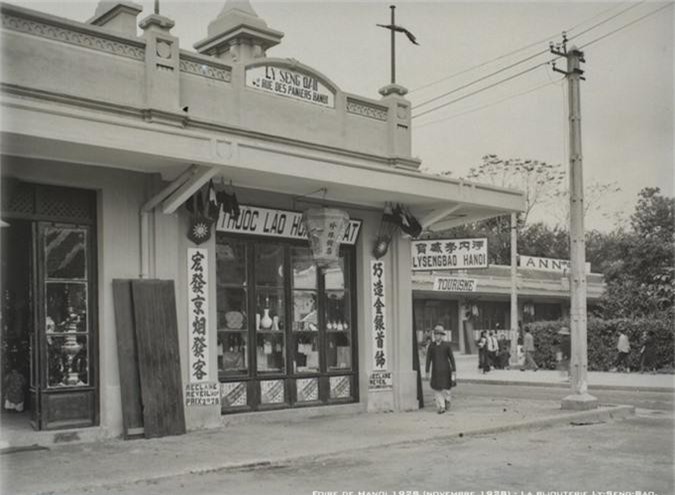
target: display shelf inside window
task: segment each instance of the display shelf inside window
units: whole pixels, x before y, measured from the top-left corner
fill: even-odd
[[[285,373],[285,341],[283,332],[277,331],[263,331],[257,333],[256,340],[256,355],[257,371],[260,373]]]
[[[350,312],[348,292],[343,290],[327,290],[325,296],[325,315],[326,337],[326,364],[328,371],[341,370],[348,370],[352,368],[351,337],[351,316]]]
[[[239,375],[246,375],[248,372],[248,335],[247,331],[225,330],[218,330],[218,340],[217,357],[219,374],[224,376]]]
[[[48,362],[48,387],[73,387],[89,385],[89,348],[87,302],[87,283],[48,282],[46,284],[46,319],[45,326]]]
[[[293,364],[295,373],[315,373],[319,371],[318,326],[318,317],[317,292],[313,290],[295,290],[293,293],[293,316],[292,331]]]

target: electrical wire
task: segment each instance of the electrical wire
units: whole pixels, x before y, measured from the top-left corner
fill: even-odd
[[[414,119],[430,113],[439,109],[447,106],[479,93],[503,83],[524,75],[538,68],[548,64],[557,59],[553,59],[548,61],[540,63],[536,65],[489,85],[450,101],[441,104],[424,111],[411,117],[411,119]]]
[[[412,107],[413,110],[417,108],[421,107],[464,89],[500,73],[522,64],[539,56],[546,53],[549,53],[549,49],[547,48],[532,55],[481,77],[470,82],[435,97],[429,99]]]
[[[670,2],[659,8],[649,13],[637,18],[630,22],[601,36],[594,39],[581,45],[580,48],[583,48],[595,43],[608,37],[640,21],[665,9],[674,5],[672,2]]]
[[[644,3],[647,0],[642,0],[642,1],[632,4],[626,8],[615,14],[597,23],[581,32],[574,35],[569,38],[571,40],[583,35],[607,22],[640,5]]]
[[[419,129],[438,123],[451,120],[469,114],[491,107],[512,99],[529,94],[549,86],[560,83],[559,82],[565,78],[561,78],[560,80],[552,80],[548,82],[528,89],[522,92],[517,93],[485,105],[470,109],[466,111],[448,116],[443,118],[426,122],[415,126],[415,129]]]
[[[457,102],[503,83],[530,72],[541,66],[549,64],[562,57],[557,57],[553,59],[539,64],[489,85],[450,101],[424,111],[411,117],[413,119],[423,116],[444,107]],[[581,48],[588,46],[608,37],[632,25],[673,5],[671,2],[667,4],[635,19],[609,32],[582,45]],[[626,12],[625,8],[622,12]]]
[[[550,40],[551,38],[559,35],[561,33],[558,32],[524,46],[506,53],[476,65],[467,68],[437,80],[415,88],[409,91],[410,94],[437,84],[443,82],[485,66],[515,54],[533,47]],[[580,26],[589,22],[617,8],[617,4],[610,8],[606,9],[595,15],[567,29],[568,33],[576,29]],[[574,36],[579,36],[583,33]]]
[[[499,69],[479,78],[441,94],[424,101],[421,103],[412,106],[412,110],[427,105],[445,97],[460,91],[500,73],[522,64],[550,51],[548,49],[544,49],[530,56],[515,62],[509,65]],[[604,19],[572,37],[569,39],[574,39],[588,32],[642,4],[647,0],[642,0],[642,1],[628,6],[628,7],[609,17]]]

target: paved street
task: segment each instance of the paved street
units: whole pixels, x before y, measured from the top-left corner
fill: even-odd
[[[149,483],[144,482],[80,492],[72,491],[66,493],[130,495],[134,494],[165,495],[193,493],[205,494],[238,494],[310,495],[315,491],[372,491],[417,490],[421,494],[423,490],[505,490],[520,494],[520,490],[591,490],[652,491],[656,494],[667,495],[674,493],[673,476],[672,412],[658,411],[642,411],[637,416],[619,421],[506,433],[454,440],[440,440],[383,449],[373,448],[278,466],[222,471],[169,478]]]
[[[569,394],[569,389],[560,387],[532,386],[512,384],[462,383],[453,393],[459,398],[466,397],[486,397],[533,400],[559,400]],[[675,407],[675,394],[669,390],[653,391],[649,390],[645,391],[619,390],[591,388],[590,393],[596,397],[601,404],[621,404],[632,405],[638,408],[672,411]],[[433,395],[425,381],[425,405],[432,405]]]

